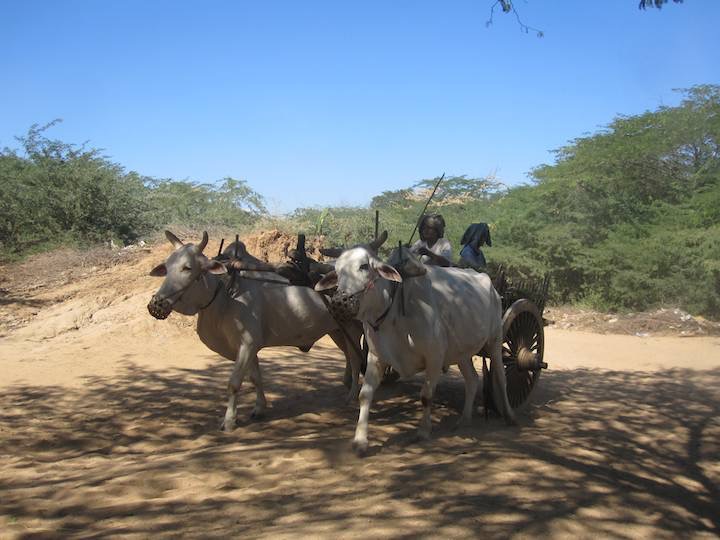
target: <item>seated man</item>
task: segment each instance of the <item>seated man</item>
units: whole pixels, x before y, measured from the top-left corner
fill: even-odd
[[[426,264],[442,266],[446,267],[451,265],[452,251],[452,247],[450,243],[444,236],[445,222],[443,218],[439,213],[434,215],[426,215],[421,218],[419,226],[420,236],[420,240],[416,241],[410,248],[412,252],[420,256],[421,261]]]
[[[459,266],[469,266],[475,268],[485,268],[487,265],[481,246],[485,244],[492,246],[489,227],[486,223],[474,223],[467,228],[461,240],[463,247],[460,253],[460,257]]]

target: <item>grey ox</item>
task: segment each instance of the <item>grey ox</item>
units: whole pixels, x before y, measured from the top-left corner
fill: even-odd
[[[280,276],[269,274],[273,282],[263,282],[239,277],[232,297],[220,276],[228,271],[220,261],[208,259],[203,253],[209,239],[206,232],[198,245],[184,244],[169,230],[165,234],[175,249],[165,262],[157,266],[149,274],[153,276],[165,276],[164,282],[148,304],[148,311],[157,319],[164,319],[173,311],[186,315],[198,315],[196,331],[202,342],[210,349],[235,363],[228,385],[228,402],[221,429],[230,430],[235,427],[237,397],[244,379],[248,374],[256,389],[256,402],[251,417],[258,418],[265,412],[266,404],[257,354],[262,348],[276,346],[296,346],[306,350],[327,333],[343,352],[352,369],[352,385],[348,399],[355,399],[359,388],[358,381],[361,362],[359,347],[361,332],[359,325],[348,325],[347,338],[329,312],[320,295],[309,287],[291,286]],[[355,348],[349,340],[355,340]]]
[[[488,276],[471,270],[425,266],[404,248],[402,269],[405,279],[393,266],[384,263],[366,249],[359,247],[345,252],[337,259],[334,272],[328,274],[315,286],[318,291],[338,287],[331,302],[355,307],[357,318],[362,322],[369,347],[367,366],[360,396],[360,412],[352,447],[360,454],[366,453],[368,446],[367,431],[369,411],[373,395],[380,381],[383,366],[389,364],[404,378],[425,370],[425,382],[421,391],[423,414],[417,435],[422,439],[428,438],[431,431],[431,408],[434,391],[442,372],[450,365],[457,364],[465,380],[465,401],[460,423],[465,425],[471,421],[474,399],[478,386],[478,376],[471,357],[481,351],[491,359],[490,370],[498,409],[510,425],[516,421],[507,397],[505,374],[502,364],[502,331],[501,301]],[[398,264],[397,249],[389,262]]]

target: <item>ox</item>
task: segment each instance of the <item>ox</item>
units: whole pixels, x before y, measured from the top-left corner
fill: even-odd
[[[279,276],[271,273],[273,280],[259,281],[239,277],[231,297],[221,276],[228,271],[220,261],[209,259],[202,253],[207,244],[208,238],[206,231],[199,245],[184,244],[168,230],[165,234],[175,249],[165,262],[157,266],[149,274],[153,276],[165,276],[164,282],[148,304],[149,313],[159,319],[164,319],[173,311],[186,315],[198,315],[196,331],[202,342],[213,351],[234,362],[228,386],[228,402],[221,429],[228,431],[235,427],[237,397],[244,379],[248,374],[256,389],[256,402],[251,417],[258,418],[265,412],[266,404],[257,354],[262,348],[276,346],[296,346],[306,351],[321,337],[328,334],[343,352],[352,370],[352,384],[348,400],[357,397],[361,360],[358,347],[361,334],[360,325],[348,325],[344,333],[330,314],[321,296],[308,287],[292,286]]]
[[[354,307],[358,319],[362,322],[369,347],[366,372],[360,395],[360,413],[352,445],[359,454],[365,453],[368,446],[367,431],[369,411],[373,395],[380,381],[383,365],[389,364],[404,378],[425,370],[425,381],[421,391],[423,414],[418,431],[418,438],[428,439],[431,429],[431,409],[433,394],[441,373],[454,363],[458,365],[465,382],[465,399],[460,425],[471,422],[474,398],[478,387],[478,376],[471,357],[481,351],[491,358],[491,374],[497,406],[509,424],[516,422],[506,394],[506,384],[501,352],[503,336],[500,298],[487,275],[470,270],[424,266],[407,249],[403,249],[401,270],[405,280],[392,264],[400,262],[398,249],[386,265],[366,249],[359,247],[345,252],[337,259],[334,272],[328,274],[314,287],[319,291],[337,287],[330,303]]]

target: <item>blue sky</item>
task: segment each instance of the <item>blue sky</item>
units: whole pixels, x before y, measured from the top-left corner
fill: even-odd
[[[407,187],[419,180],[444,173],[483,176],[493,173],[509,186],[527,181],[526,172],[553,159],[549,151],[608,123],[616,114],[632,114],[678,103],[680,97],[673,89],[720,81],[720,1],[690,0],[658,10],[639,11],[636,0],[577,1],[519,0],[515,2],[524,23],[544,30],[545,38],[522,33],[513,16],[496,12],[492,27],[485,27],[493,0],[441,1],[431,0],[207,2],[156,1],[0,1],[0,146],[17,147],[14,136],[24,134],[30,125],[63,118],[47,135],[74,143],[90,142],[126,168],[149,176],[209,182],[228,176],[243,179],[267,198],[269,208],[278,213],[309,205],[366,204],[381,191]]]

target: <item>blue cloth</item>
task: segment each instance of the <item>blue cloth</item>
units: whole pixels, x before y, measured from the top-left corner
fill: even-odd
[[[470,265],[478,267],[483,267],[487,266],[486,260],[482,251],[482,250],[473,248],[469,243],[462,248],[460,252],[460,257],[468,262]]]
[[[485,244],[491,247],[492,243],[490,235],[490,230],[487,223],[472,223],[466,230],[461,240],[460,244],[463,245],[469,244],[477,247],[478,248]]]

